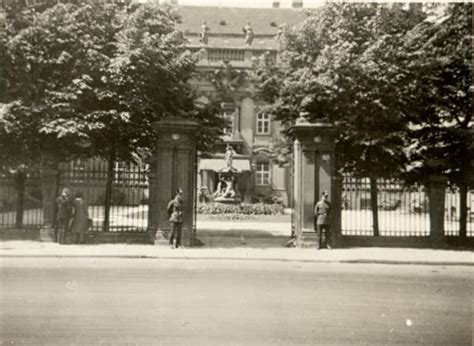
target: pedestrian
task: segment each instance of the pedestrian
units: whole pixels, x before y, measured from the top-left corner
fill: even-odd
[[[72,197],[71,192],[68,188],[63,188],[61,195],[57,199],[57,235],[57,242],[64,245],[67,241],[67,235],[69,228],[70,223],[73,212],[74,205]]]
[[[183,192],[181,188],[176,191],[175,197],[169,203],[167,207],[167,211],[169,216],[170,227],[170,231],[169,242],[171,248],[181,248],[182,223],[182,219],[183,197]]]
[[[319,250],[324,247],[331,249],[330,242],[330,217],[331,205],[328,199],[328,192],[324,191],[321,195],[321,199],[317,202],[315,207],[314,212],[316,219],[317,246]]]
[[[74,236],[73,243],[76,244],[80,244],[84,243],[86,233],[89,227],[88,215],[88,211],[86,203],[83,198],[82,192],[76,192],[75,196],[74,205],[74,211],[72,220],[71,225],[71,232]]]

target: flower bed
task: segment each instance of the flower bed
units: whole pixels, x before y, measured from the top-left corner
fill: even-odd
[[[197,213],[202,214],[209,214],[213,215],[220,214],[248,215],[279,215],[284,214],[284,207],[279,204],[266,204],[262,203],[252,204],[245,204],[245,203],[238,205],[227,204],[213,203],[200,203],[197,208]],[[231,219],[239,219],[239,216],[234,216],[236,217]]]

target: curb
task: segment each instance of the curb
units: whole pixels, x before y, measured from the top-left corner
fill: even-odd
[[[59,259],[64,258],[71,258],[75,259],[86,258],[105,258],[128,259],[153,259],[176,260],[220,260],[233,261],[237,260],[250,261],[266,261],[289,262],[318,263],[330,263],[353,264],[374,264],[397,265],[409,265],[442,266],[474,266],[474,262],[452,261],[454,262],[432,261],[413,261],[366,259],[308,259],[286,258],[275,258],[271,257],[267,258],[257,257],[217,257],[202,256],[198,257],[188,256],[161,256],[139,255],[44,255],[12,254],[10,255],[0,255],[0,259],[3,258],[55,258]]]

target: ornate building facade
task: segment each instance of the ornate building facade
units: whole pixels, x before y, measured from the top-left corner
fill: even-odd
[[[224,164],[223,156],[227,145],[231,145],[234,150],[234,165],[242,174],[239,189],[244,201],[248,202],[271,197],[276,198],[286,204],[288,200],[290,188],[290,175],[289,168],[280,167],[272,163],[269,156],[272,143],[280,135],[281,125],[273,119],[272,115],[259,112],[260,100],[253,99],[249,89],[248,73],[255,59],[265,53],[278,64],[278,47],[276,37],[282,25],[294,25],[305,16],[300,10],[276,8],[257,9],[210,7],[190,7],[184,6],[180,8],[182,22],[177,29],[182,31],[188,42],[187,49],[199,53],[198,71],[197,76],[190,82],[198,87],[204,98],[217,98],[223,105],[223,116],[228,119],[231,126],[215,149],[216,154],[211,158],[201,158],[199,164],[199,178],[198,185],[205,193],[214,194],[218,183],[218,171]]]

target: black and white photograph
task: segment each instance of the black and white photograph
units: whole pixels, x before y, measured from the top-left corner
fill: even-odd
[[[474,162],[473,3],[466,1],[208,0],[0,0],[0,345],[423,345],[472,345],[474,341]]]

